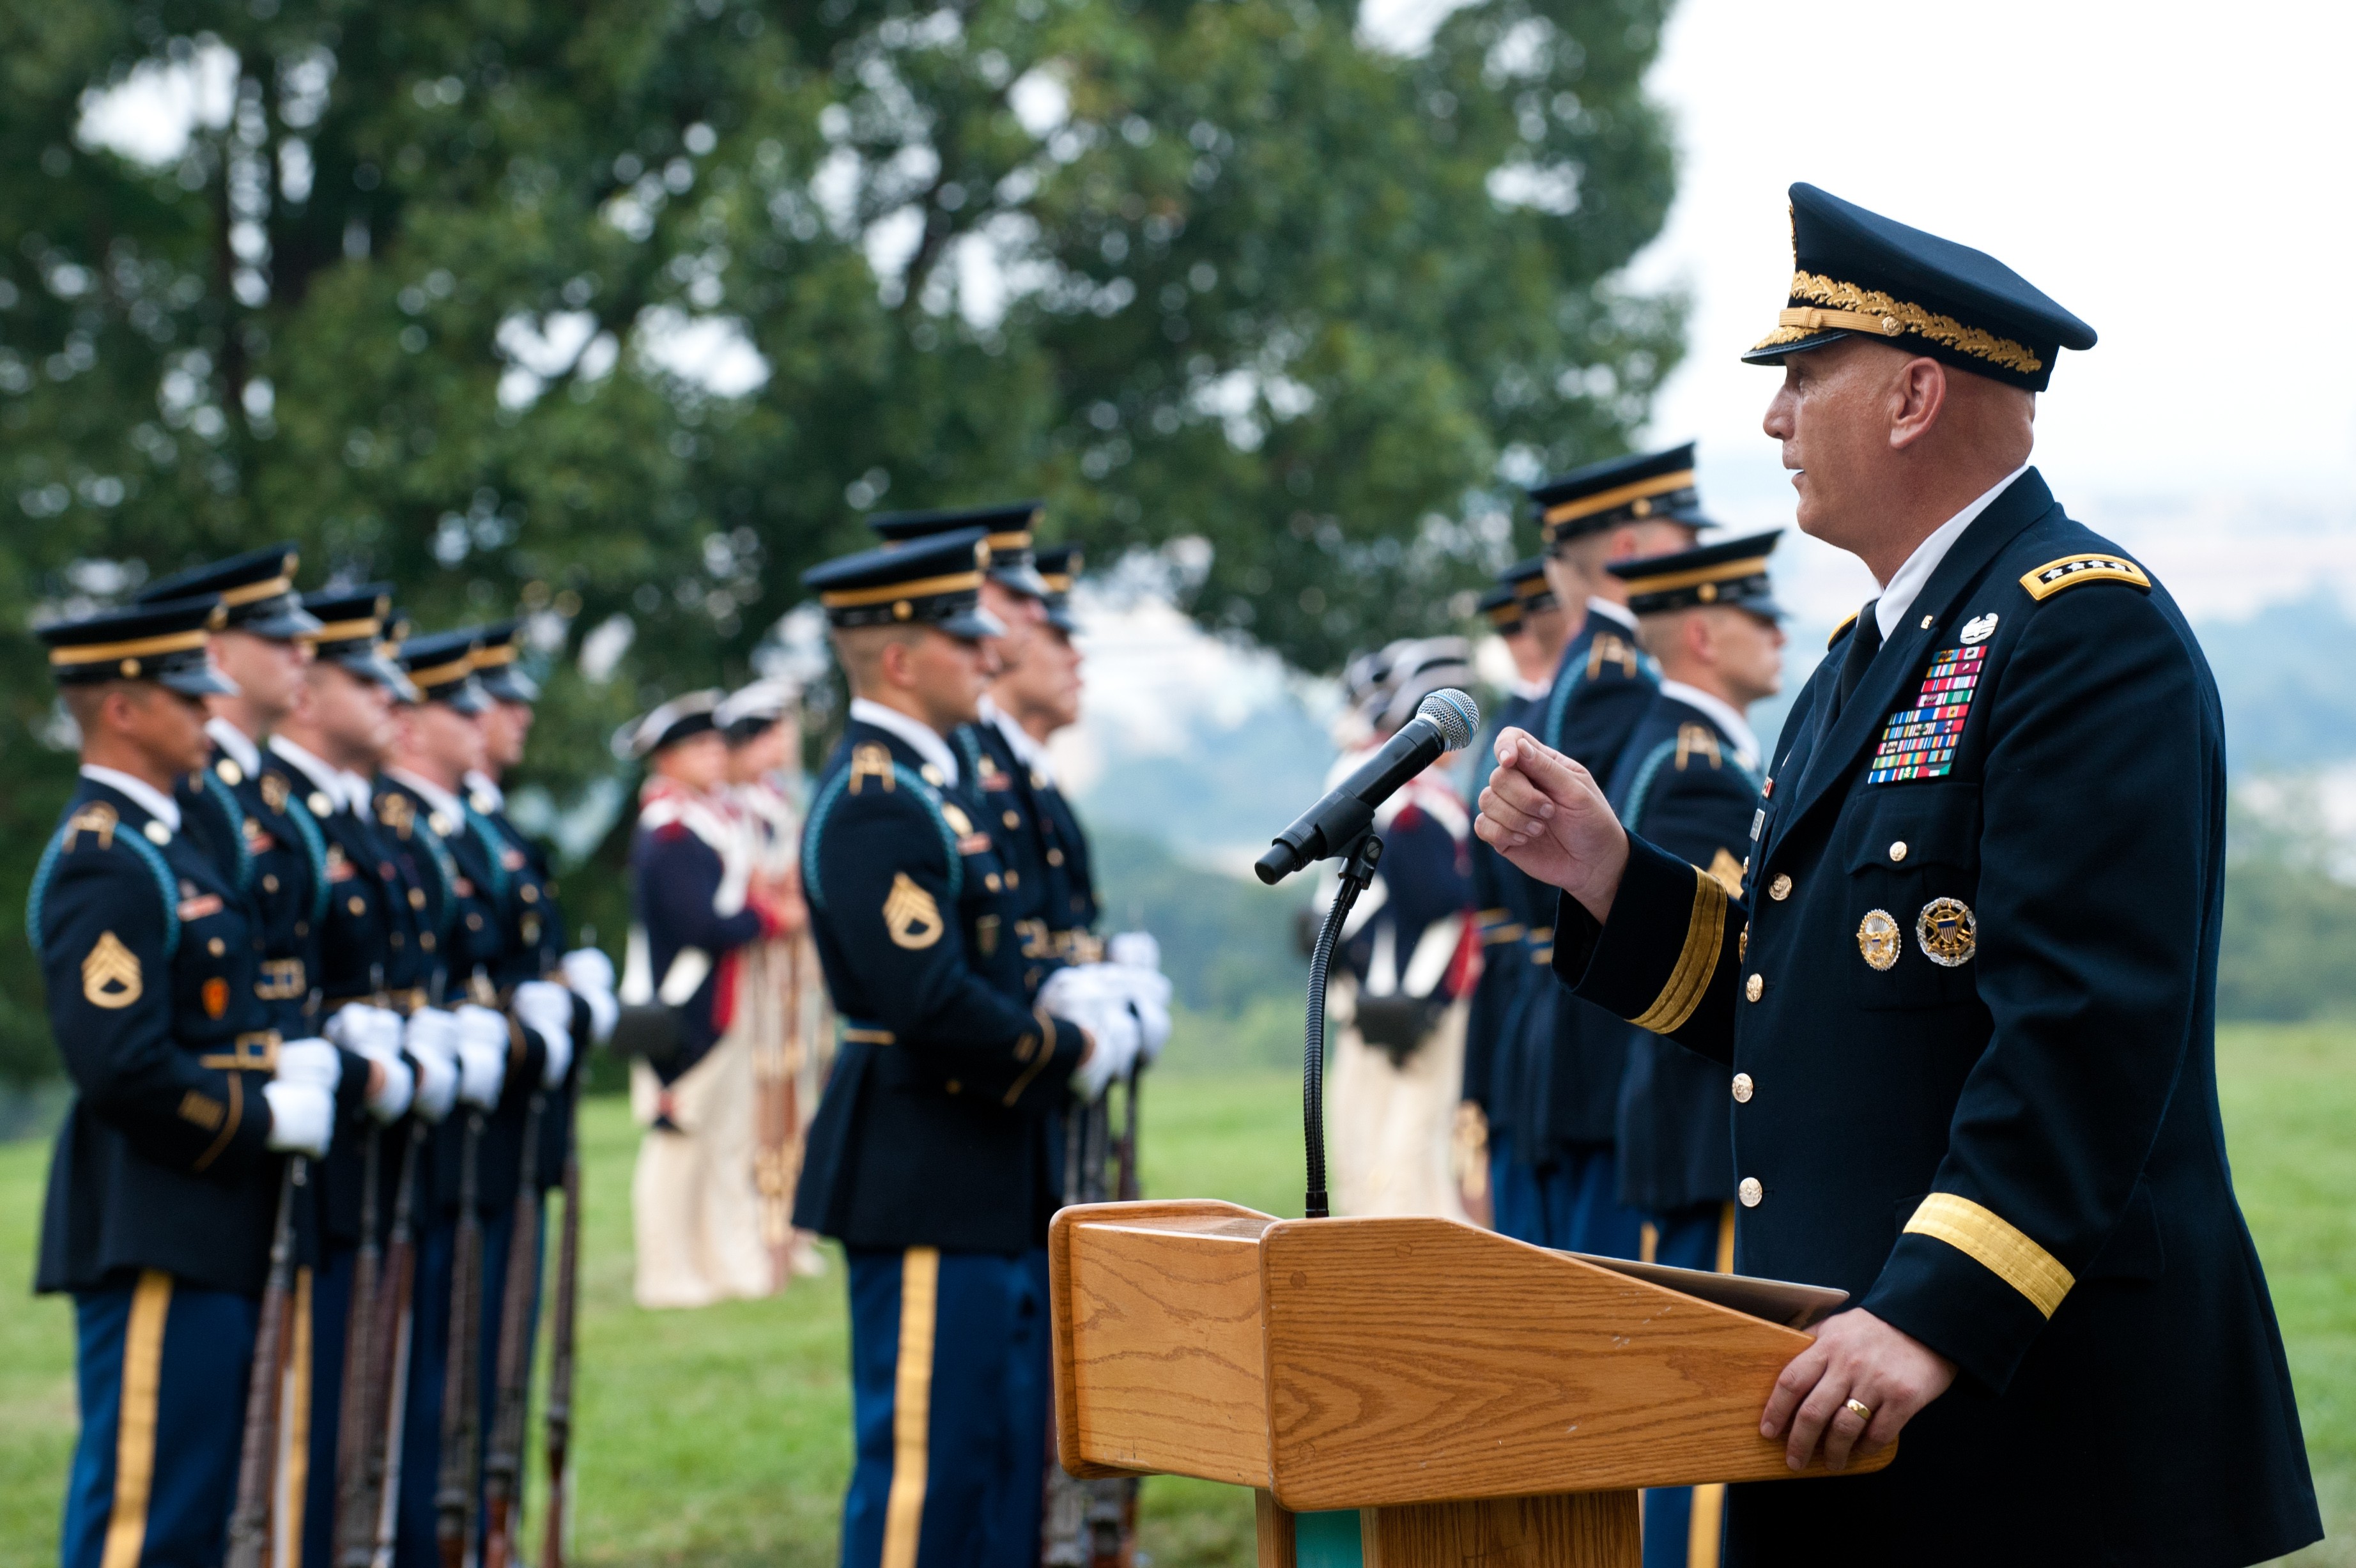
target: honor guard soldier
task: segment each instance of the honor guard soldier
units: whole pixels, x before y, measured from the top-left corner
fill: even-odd
[[[397,1093],[374,1104],[369,1120],[339,1129],[337,1143],[314,1174],[321,1253],[311,1292],[313,1363],[306,1497],[302,1512],[303,1558],[309,1568],[326,1568],[333,1560],[338,1509],[359,1506],[342,1486],[346,1449],[363,1440],[382,1441],[381,1391],[393,1361],[391,1347],[370,1345],[368,1327],[380,1307],[359,1264],[363,1241],[381,1251],[426,1122],[446,1112],[455,1087],[455,1070],[437,1054],[403,1052],[404,1018],[423,1006],[429,967],[417,941],[420,916],[373,820],[369,780],[391,745],[393,701],[414,693],[382,647],[390,590],[381,586],[305,594],[302,607],[320,624],[307,638],[313,651],[293,710],[273,728],[258,774],[265,795],[300,800],[324,839],[325,915],[317,930],[313,972],[329,1039],[383,1065]],[[347,1415],[364,1427],[348,1434]]]
[[[164,603],[193,596],[217,596],[226,619],[213,635],[211,656],[237,692],[207,698],[212,752],[204,769],[191,773],[177,792],[189,830],[249,891],[262,919],[264,947],[258,984],[274,1026],[290,1036],[317,1031],[312,970],[327,898],[323,843],[316,822],[300,798],[288,793],[283,777],[265,789],[262,746],[270,731],[294,709],[318,622],[303,609],[292,580],[300,561],[291,543],[283,543],[164,579],[144,590],[140,603]]]
[[[1549,482],[1532,492],[1546,543],[1547,574],[1568,617],[1579,618],[1547,695],[1540,734],[1558,750],[1607,774],[1652,699],[1658,674],[1642,654],[1622,584],[1603,569],[1608,561],[1690,546],[1706,520],[1698,514],[1692,445],[1598,464]],[[1625,1034],[1618,1020],[1550,987],[1531,1010],[1530,1072],[1524,1081],[1527,1122],[1522,1141],[1538,1172],[1548,1246],[1632,1258],[1639,1248],[1641,1219],[1617,1201],[1613,1147]],[[1527,941],[1535,961],[1551,961],[1553,933],[1547,889],[1533,889],[1534,917]]]
[[[1025,961],[1025,983],[1033,993],[1056,965],[1097,958],[1093,935],[1076,957],[1059,947],[1056,933],[1073,929],[1055,905],[1049,880],[1047,829],[1024,754],[1021,728],[985,690],[975,720],[951,736],[983,807],[981,826],[995,839],[1017,944]],[[993,684],[1020,677],[1044,639],[1050,590],[1035,566],[1035,528],[1044,513],[1042,502],[1023,501],[987,507],[888,514],[872,517],[870,526],[889,542],[905,543],[980,528],[988,554],[980,603],[1003,630],[983,640]]]
[[[1534,1167],[1515,1148],[1523,1079],[1524,1016],[1534,992],[1552,989],[1544,964],[1526,940],[1531,925],[1530,881],[1476,836],[1468,844],[1470,880],[1483,965],[1468,1010],[1463,1090],[1455,1140],[1462,1155],[1484,1171],[1489,1223],[1503,1234],[1543,1244],[1544,1213]],[[1508,728],[1536,729],[1567,638],[1565,616],[1544,571],[1544,557],[1532,557],[1511,565],[1479,600],[1480,613],[1505,645],[1515,672],[1502,701],[1495,704],[1487,738],[1472,754],[1489,755],[1495,737]],[[1482,1195],[1467,1181],[1468,1193]]]
[[[1086,833],[1069,799],[1062,793],[1046,743],[1051,735],[1079,721],[1082,684],[1080,651],[1075,641],[1079,627],[1071,604],[1071,592],[1085,565],[1080,546],[1066,544],[1035,549],[1034,562],[1046,591],[1044,629],[1037,642],[1038,667],[1026,676],[1020,671],[1002,676],[991,693],[993,704],[1012,726],[1004,730],[1011,746],[1020,734],[1029,745],[1016,748],[1040,822],[1050,934],[1055,950],[1076,963],[1097,956],[1096,929],[1101,910]],[[1145,1040],[1148,1052],[1161,1048],[1149,1028]]]
[[[1134,1020],[1107,1005],[1085,1019],[1032,1005],[1012,927],[1015,901],[994,838],[979,825],[984,800],[948,737],[975,720],[987,676],[980,641],[1003,630],[979,604],[987,549],[981,530],[967,528],[839,559],[804,575],[824,607],[853,698],[845,736],[819,785],[803,844],[804,885],[819,959],[842,1029],[842,1049],[811,1129],[794,1221],[844,1243],[850,1262],[856,1462],[842,1523],[844,1564],[1028,1568],[1039,1561],[1044,1435],[1036,1370],[1048,1321],[1038,1261],[1056,1197],[1049,1179],[1049,1117],[1068,1089],[1092,1099],[1136,1052]]]
[[[1766,567],[1780,533],[1769,532],[1607,567],[1626,587],[1644,649],[1662,670],[1659,688],[1611,775],[1610,800],[1628,829],[1708,873],[1737,897],[1764,763],[1745,710],[1780,689],[1783,635]],[[1734,1209],[1730,1100],[1725,1072],[1705,1058],[1646,1030],[1630,1029],[1616,1127],[1620,1203],[1645,1217],[1642,1261],[1720,1273],[1733,1272]],[[1646,1568],[1684,1568],[1690,1563],[1718,1563],[1722,1533],[1724,1488],[1652,1488],[1644,1495]]]
[[[51,1028],[77,1094],[56,1140],[43,1218],[37,1290],[74,1295],[80,1431],[69,1478],[60,1554],[68,1568],[220,1561],[238,1484],[247,1389],[279,1209],[294,1191],[275,1153],[323,1156],[337,1118],[370,1087],[365,1072],[344,1077],[342,1054],[322,1039],[283,1040],[260,989],[260,918],[233,878],[187,834],[176,786],[210,762],[204,700],[237,695],[207,658],[207,630],[224,617],[211,595],[90,616],[42,629],[52,671],[80,735],[81,780],[34,874],[27,930],[42,963]]]
[[[486,826],[476,823],[463,797],[466,775],[485,760],[481,717],[489,701],[474,675],[475,632],[458,631],[407,637],[395,655],[418,696],[398,710],[395,744],[374,796],[377,818],[395,856],[421,885],[438,1003],[447,1004],[460,1073],[460,1111],[439,1127],[428,1145],[433,1196],[419,1242],[413,1352],[407,1396],[396,1561],[403,1568],[433,1568],[438,1530],[450,1531],[453,1512],[463,1509],[467,1532],[479,1526],[480,1465],[497,1371],[501,1291],[532,1108],[570,1067],[572,1002],[558,987],[518,984],[503,994],[501,977],[514,975],[509,952],[514,884]],[[449,1377],[455,1312],[473,1320],[477,1368],[471,1376]],[[474,1465],[444,1451],[454,1440],[473,1453]],[[463,1397],[459,1408],[445,1403],[454,1385]]]
[[[1585,997],[1718,1061],[1731,1085],[1737,1271],[1845,1288],[1851,1301],[1782,1372],[1761,1419],[1794,1467],[1902,1440],[1889,1467],[1858,1479],[1731,1488],[1728,1560],[1737,1566],[1851,1549],[1915,1564],[2114,1562],[2191,1568],[2270,1561],[2319,1538],[2319,1520],[2279,1333],[2220,1138],[2212,1034],[2227,787],[2220,699],[2199,645],[2174,601],[2136,560],[2072,519],[2029,464],[2035,404],[2062,347],[2091,348],[2094,331],[1995,259],[1798,185],[1791,192],[1796,269],[1777,327],[1749,356],[1784,370],[1764,422],[1794,475],[1801,529],[1858,555],[1882,589],[1834,638],[1773,746],[1740,898],[1686,858],[1625,831],[1584,771],[1518,733],[1502,738],[1480,828],[1526,870],[1560,887],[1555,969]]]

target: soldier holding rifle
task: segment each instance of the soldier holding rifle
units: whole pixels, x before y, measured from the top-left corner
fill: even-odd
[[[1995,259],[1799,185],[1791,188],[1796,270],[1777,326],[1749,356],[1784,369],[1764,422],[1794,475],[1801,529],[1857,553],[1883,586],[1837,635],[1772,749],[1739,892],[1624,828],[1588,770],[1518,731],[1500,737],[1479,831],[1528,873],[1560,889],[1553,968],[1581,997],[1717,1061],[1731,1087],[1737,1271],[1846,1287],[1857,1305],[1827,1319],[1778,1380],[1760,1420],[1795,1467],[1904,1440],[1887,1469],[1839,1483],[1732,1488],[1727,1557],[1737,1564],[1847,1557],[1958,1565],[2000,1561],[2224,1565],[2274,1559],[2319,1537],[2319,1521],[2280,1338],[2220,1139],[2212,1037],[2226,795],[2220,699],[2178,606],[2138,561],[2070,518],[2029,462],[2035,403],[2062,347],[2091,348],[2094,331]],[[2174,720],[2171,747],[2154,749],[2147,715]]]
[[[80,734],[81,781],[35,874],[27,931],[41,955],[52,1027],[78,1094],[57,1141],[44,1216],[37,1288],[75,1296],[81,1429],[69,1483],[60,1558],[70,1566],[219,1560],[241,1481],[240,1451],[258,1446],[266,1464],[270,1432],[240,1434],[265,1307],[284,1321],[285,1300],[262,1301],[274,1237],[285,1246],[296,1160],[327,1153],[337,1116],[373,1087],[374,1072],[345,1078],[343,1055],[321,1039],[284,1040],[273,1027],[256,948],[262,920],[236,881],[190,838],[174,786],[210,761],[203,699],[237,693],[207,660],[207,631],[226,618],[215,595],[85,617],[43,629],[52,670]],[[273,1395],[278,1371],[273,1346],[262,1379]]]

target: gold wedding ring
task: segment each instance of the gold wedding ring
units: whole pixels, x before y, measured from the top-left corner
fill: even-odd
[[[1871,1408],[1852,1396],[1845,1402],[1845,1409],[1855,1414],[1863,1422],[1869,1423],[1873,1413]]]

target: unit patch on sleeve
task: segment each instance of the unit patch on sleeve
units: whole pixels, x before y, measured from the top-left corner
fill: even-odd
[[[2085,581],[2122,581],[2148,592],[2151,580],[2137,564],[2120,556],[2091,553],[2063,558],[2042,565],[2023,575],[2019,581],[2033,600],[2040,602],[2064,588]]]
[[[1873,784],[1944,776],[1951,771],[1954,746],[1964,727],[1985,658],[1984,645],[1946,650],[1935,655],[1924,677],[1915,705],[1894,712],[1888,719],[1869,769],[1867,783]]]

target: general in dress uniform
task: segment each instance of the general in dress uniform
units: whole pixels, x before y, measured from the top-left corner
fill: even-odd
[[[81,780],[35,872],[27,927],[42,962],[51,1026],[77,1094],[56,1142],[43,1217],[37,1289],[75,1296],[80,1430],[70,1476],[59,1555],[69,1568],[219,1561],[236,1484],[246,1389],[282,1178],[277,1151],[323,1155],[337,1115],[367,1085],[344,1079],[340,1052],[322,1040],[282,1040],[260,986],[260,915],[235,880],[189,836],[173,784],[209,762],[202,699],[236,693],[207,660],[207,629],[221,617],[211,595],[101,614],[43,629],[51,666],[81,734]]]
[[[1680,854],[1619,831],[1576,773],[1509,736],[1484,803],[1485,832],[1563,884],[1554,966],[1583,997],[1714,1060],[1730,1083],[1739,1271],[1844,1287],[1860,1309],[1835,1315],[1783,1374],[1763,1419],[1799,1456],[1903,1436],[1888,1468],[1858,1478],[1734,1488],[1728,1557],[1738,1565],[1858,1555],[1920,1563],[2241,1564],[2280,1557],[2321,1533],[2288,1373],[2259,1261],[2234,1199],[2220,1125],[2212,1039],[2227,794],[2220,698],[2198,644],[2171,597],[2135,557],[2072,519],[2028,461],[2030,412],[2062,347],[2092,347],[2094,332],[1997,261],[1799,185],[1791,188],[1796,270],[1777,328],[1750,357],[1786,369],[1766,422],[1800,474],[1801,526],[1858,541],[1883,591],[1836,635],[1774,746],[1740,896]],[[1900,536],[1880,520],[1937,478]],[[1843,485],[1875,485],[1889,506],[1847,507]]]
[[[1644,647],[1663,671],[1659,688],[1610,776],[1610,802],[1629,830],[1709,873],[1731,892],[1739,893],[1749,828],[1758,801],[1763,760],[1745,710],[1780,688],[1783,612],[1773,600],[1766,562],[1781,534],[1771,532],[1609,565],[1626,584]],[[1641,1260],[1692,1269],[1732,1272],[1734,1210],[1730,1099],[1722,1069],[1670,1040],[1624,1024],[1627,1057],[1618,1111],[1616,1151],[1620,1202],[1645,1217]],[[1644,1552],[1647,1568],[1717,1568],[1722,1536],[1724,1487],[1650,1488],[1644,1496]]]
[[[854,697],[844,738],[820,780],[803,841],[804,884],[819,958],[842,1029],[842,1050],[813,1125],[796,1202],[795,1223],[841,1241],[850,1259],[856,1465],[844,1508],[842,1560],[854,1568],[1027,1567],[1039,1560],[1043,1451],[1024,1395],[1048,1321],[1033,1264],[1055,1202],[1047,1148],[1050,1115],[1088,1057],[1091,1093],[1126,1061],[1072,1018],[1033,1008],[998,842],[980,825],[984,803],[948,736],[974,720],[986,673],[979,641],[1002,629],[978,603],[988,546],[969,528],[845,557],[805,574],[827,613]]]
[[[1549,746],[1607,774],[1654,696],[1658,672],[1643,653],[1622,585],[1603,569],[1610,560],[1689,545],[1706,520],[1699,512],[1691,444],[1663,452],[1594,464],[1541,485],[1531,494],[1546,541],[1549,578],[1569,611],[1577,593],[1584,622],[1568,644],[1546,700],[1541,735]],[[1529,1009],[1524,1094],[1526,1120],[1519,1143],[1538,1176],[1546,1245],[1625,1258],[1638,1252],[1642,1220],[1618,1200],[1614,1145],[1625,1036],[1619,1021],[1549,986]],[[1534,915],[1526,941],[1532,961],[1544,965],[1554,953],[1549,890],[1532,889]]]

